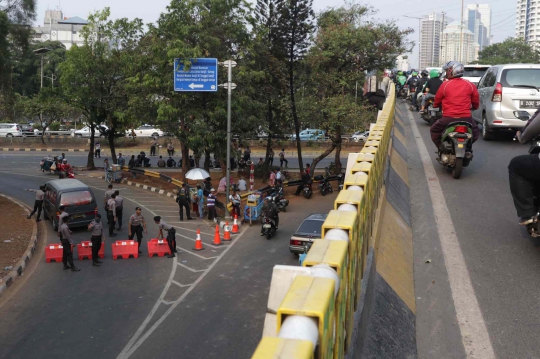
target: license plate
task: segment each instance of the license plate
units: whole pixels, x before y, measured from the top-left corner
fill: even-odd
[[[539,108],[540,106],[540,100],[520,100],[520,108]]]
[[[76,219],[79,218],[83,218],[86,216],[83,214],[76,214],[78,215],[73,215],[69,217]]]
[[[265,224],[264,223],[263,228],[271,228],[271,225],[269,224]]]
[[[462,144],[458,144],[458,148],[462,148],[465,146]]]

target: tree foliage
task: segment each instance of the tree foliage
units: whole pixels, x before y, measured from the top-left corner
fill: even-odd
[[[488,64],[493,65],[515,63],[540,63],[540,52],[529,45],[523,39],[517,38],[508,38],[502,42],[485,47],[479,54],[478,64]]]

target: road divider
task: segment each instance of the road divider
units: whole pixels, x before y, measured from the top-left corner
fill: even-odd
[[[166,255],[171,255],[171,251],[168,244],[166,240],[154,238],[148,241],[147,244],[148,256],[150,257],[154,257],[152,256],[157,255],[158,257],[162,257]]]
[[[81,243],[77,244],[76,249],[77,247],[78,258],[79,260],[88,259],[92,259],[92,242],[90,241],[82,241]],[[105,246],[102,244],[99,251],[98,252],[98,257],[102,259],[104,258],[105,254]]]
[[[115,260],[119,258],[128,259],[131,255],[134,258],[138,258],[138,243],[133,240],[119,240],[111,244],[112,248],[112,255]]]

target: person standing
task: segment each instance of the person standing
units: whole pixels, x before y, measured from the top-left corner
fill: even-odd
[[[244,160],[246,163],[251,160],[251,151],[249,147],[250,146],[246,146],[246,149],[244,151]]]
[[[311,171],[310,164],[306,164],[305,172],[309,175],[311,176]]]
[[[115,193],[116,216],[117,217],[118,229],[120,231],[122,226],[123,210],[123,199],[124,198],[119,195],[119,190],[116,190]]]
[[[129,159],[128,166],[130,170],[131,170],[135,169],[136,165],[135,157],[136,156],[132,155],[130,161]],[[133,178],[135,179],[137,178],[136,173],[135,171],[132,171]]]
[[[119,153],[119,155],[117,159],[117,161],[118,165],[123,166],[121,167],[125,166],[125,159],[123,155],[121,154],[123,153]]]
[[[65,217],[69,217],[69,215],[65,210],[65,205],[64,207],[63,205],[59,207],[59,209],[61,212],[59,216],[58,217],[58,236],[60,236],[60,228],[63,222],[63,218]]]
[[[163,221],[162,221],[160,216],[155,216],[154,219],[155,223],[158,224],[159,231],[158,235],[158,239],[162,239],[163,237],[163,230],[167,231],[168,233],[166,238],[171,252],[171,254],[166,257],[170,258],[174,258],[177,251],[176,246],[176,232],[175,228]]]
[[[108,213],[108,202],[111,198],[112,194],[114,194],[113,185],[111,184],[108,185],[108,189],[105,193],[104,198],[104,208],[107,213]],[[109,220],[107,215],[107,223],[109,223]]]
[[[100,156],[101,146],[100,141],[98,141],[94,144],[95,152],[95,158],[101,158]]]
[[[270,170],[269,181],[268,183],[270,187],[274,187],[275,185],[276,177],[275,170]]]
[[[68,226],[69,216],[62,217],[62,223],[60,227],[59,226],[60,232],[60,240],[62,244],[63,248],[63,254],[62,259],[64,266],[64,270],[70,269],[73,271],[80,271],[80,269],[74,266],[73,257],[71,246],[74,244],[71,237],[71,232]]]
[[[282,150],[279,154],[280,162],[280,167],[283,168],[283,164],[285,161],[285,167],[288,168],[288,161],[285,157],[285,151],[283,147]]]
[[[174,144],[173,146],[172,142],[171,140],[168,144],[167,149],[168,155],[170,156],[174,156]]]
[[[95,216],[94,220],[89,224],[88,229],[91,233],[92,253],[92,266],[98,266],[103,262],[99,260],[99,256],[98,254],[101,248],[102,244],[104,240],[103,223],[101,221],[101,216],[98,212]]]
[[[197,193],[196,198],[197,196],[197,201],[199,216],[200,220],[204,219],[203,218],[204,202],[204,193],[202,188],[201,185],[197,185]]]
[[[190,211],[189,204],[191,200],[190,201],[189,193],[187,187],[185,183],[183,183],[181,188],[179,189],[178,194],[176,198],[176,202],[178,203],[179,207],[180,221],[183,221],[183,209],[185,206],[187,218],[188,220],[192,220],[193,219],[190,215]]]
[[[141,213],[141,208],[136,206],[135,210],[135,214],[131,215],[128,225],[128,237],[131,241],[136,234],[137,238],[138,246],[138,252],[141,253],[143,252],[140,249],[142,238],[143,232],[144,230],[144,234],[147,234],[147,230],[146,223],[144,217]]]
[[[33,210],[27,217],[27,219],[29,219],[37,212],[36,222],[40,222],[41,221],[40,217],[41,215],[44,197],[45,186],[43,184],[38,190],[30,189],[26,189],[26,191],[32,192],[36,193],[34,206]]]
[[[275,155],[273,148],[270,148],[269,152],[268,153],[268,162],[269,166],[273,166],[274,155]]]
[[[115,223],[117,219],[116,214],[116,195],[117,194],[113,193],[107,203],[108,225],[109,223],[109,237],[113,237],[117,235],[114,232]]]
[[[217,213],[215,207],[216,198],[215,189],[211,187],[210,193],[207,197],[208,218],[207,219],[212,220],[217,217]]]
[[[275,179],[276,177],[276,183],[281,186],[283,185],[283,177],[281,172],[282,171],[278,169],[277,171],[276,169]]]
[[[150,156],[155,156],[156,154],[156,148],[157,142],[155,138],[153,138],[150,144]]]

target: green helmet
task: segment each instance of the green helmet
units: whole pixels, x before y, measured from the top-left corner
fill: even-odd
[[[418,72],[414,71],[412,72],[412,76],[417,76],[418,74]]]
[[[434,69],[433,68],[430,72],[430,78],[435,78],[440,76],[440,74],[438,70]]]
[[[398,75],[400,76],[404,74],[403,73],[402,71],[398,71]]]

